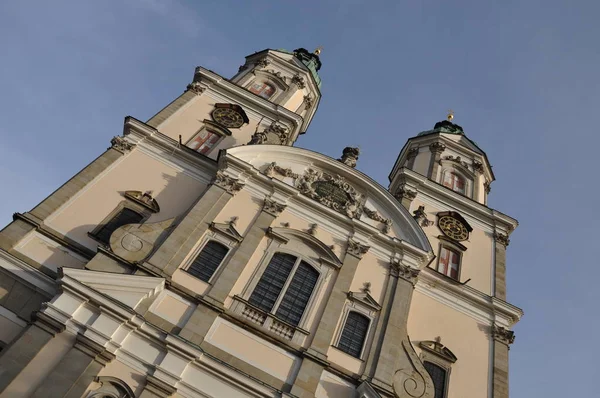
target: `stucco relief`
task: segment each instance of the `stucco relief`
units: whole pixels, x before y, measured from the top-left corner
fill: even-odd
[[[225,190],[229,193],[234,194],[240,191],[244,187],[243,183],[239,182],[239,180],[229,176],[219,171],[216,175],[213,181],[213,184],[219,186]]]
[[[416,284],[417,278],[421,270],[410,267],[399,262],[393,262],[389,265],[391,265],[392,274],[409,282],[414,285]]]
[[[492,336],[495,341],[498,341],[504,344],[509,345],[513,343],[515,339],[514,332],[498,325],[494,324],[492,327]]]
[[[273,123],[268,127],[264,130],[260,132],[258,131],[253,134],[250,140],[247,145],[267,144],[276,145],[286,145],[288,141],[289,137],[289,131],[287,128],[276,123]]]
[[[196,81],[193,82],[187,85],[186,90],[189,91],[190,91],[198,95],[202,94],[206,89],[204,86],[202,86],[200,82]]]
[[[287,206],[284,204],[279,203],[269,198],[265,198],[263,207],[263,211],[264,211],[275,216],[279,215]]]
[[[365,245],[362,244],[352,239],[349,239],[348,242],[347,253],[359,258],[362,258],[364,254],[366,254],[370,248],[369,246]]]
[[[111,139],[111,148],[115,149],[123,153],[125,153],[131,151],[136,145],[131,143],[124,138],[119,136],[116,136]]]

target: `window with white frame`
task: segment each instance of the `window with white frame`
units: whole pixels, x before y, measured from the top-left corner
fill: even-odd
[[[306,262],[295,256],[285,253],[277,252],[272,257],[248,300],[250,304],[268,313],[274,313],[276,317],[294,326],[299,324],[319,278],[319,272]]]
[[[446,246],[442,246],[440,250],[440,254],[438,264],[437,271],[447,276],[456,280],[459,280],[460,260],[461,256],[459,252]]]
[[[366,316],[355,311],[350,311],[348,314],[337,345],[337,348],[346,353],[360,359],[370,324],[370,319]]]
[[[455,172],[447,171],[444,175],[443,185],[453,190],[454,191],[464,195],[466,194],[466,181],[464,177]]]
[[[205,282],[209,282],[215,272],[226,256],[229,250],[228,247],[214,240],[209,240],[204,246],[201,251],[196,257],[186,271],[196,277]]]

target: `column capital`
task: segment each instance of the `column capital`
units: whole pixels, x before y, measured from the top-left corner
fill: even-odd
[[[234,196],[237,193],[243,188],[245,184],[241,183],[238,179],[231,177],[227,175],[221,171],[218,171],[215,177],[212,182],[212,184],[218,186]]]
[[[411,200],[411,201],[415,199],[417,195],[417,191],[412,190],[403,185],[398,189],[394,195],[396,198],[400,200],[405,199]]]
[[[491,333],[494,340],[504,344],[508,346],[514,342],[515,338],[514,332],[510,330],[500,326],[493,324]]]
[[[119,136],[116,136],[111,139],[110,144],[111,142],[111,146],[110,148],[114,149],[124,154],[132,150],[136,145],[128,141],[123,137]]]
[[[498,243],[506,247],[509,245],[510,241],[508,235],[496,232],[494,234],[494,240]]]
[[[286,205],[278,202],[270,198],[265,198],[263,206],[263,211],[276,217],[277,216],[287,207]]]
[[[347,250],[347,254],[349,254],[360,259],[364,256],[363,255],[367,253],[370,248],[369,246],[365,245],[362,244],[352,239],[349,239],[348,242]]]
[[[446,147],[443,143],[439,142],[434,142],[429,145],[429,148],[432,153],[442,153],[446,148]]]
[[[474,160],[472,164],[473,169],[476,173],[481,174],[485,173],[484,172],[484,170],[483,163],[477,160]]]
[[[405,280],[409,282],[414,286],[416,283],[420,270],[416,269],[397,261],[392,261],[390,264],[390,271],[392,276],[400,278]]]
[[[419,147],[417,146],[413,147],[411,147],[407,152],[407,159],[409,159],[413,158],[417,156],[419,152]]]

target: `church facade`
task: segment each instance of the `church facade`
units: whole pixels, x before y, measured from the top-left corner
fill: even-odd
[[[508,352],[514,337],[511,329],[523,312],[506,301],[506,247],[518,221],[486,205],[494,175],[486,155],[450,117],[407,141],[390,173],[387,189],[356,169],[359,149],[344,148],[339,159],[293,146],[300,134],[305,134],[321,100],[320,51],[266,50],[250,55],[231,80],[199,66],[185,92],[146,122],[127,116],[122,135],[113,137],[107,150],[28,213],[16,213],[0,235],[0,397],[147,397],[295,397],[508,398]]]

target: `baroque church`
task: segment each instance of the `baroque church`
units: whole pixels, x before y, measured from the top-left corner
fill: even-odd
[[[113,138],[108,149],[29,212],[14,214],[13,221],[0,232],[0,397],[113,398],[287,397],[508,398],[508,352],[514,337],[511,329],[523,313],[506,299],[506,249],[518,221],[486,205],[494,175],[485,152],[450,117],[407,140],[389,174],[388,189],[357,170],[358,148],[344,148],[338,160],[293,144],[306,132],[321,100],[320,50],[268,50],[250,55],[231,80],[199,66],[186,90],[147,121],[126,116],[122,135]]]

